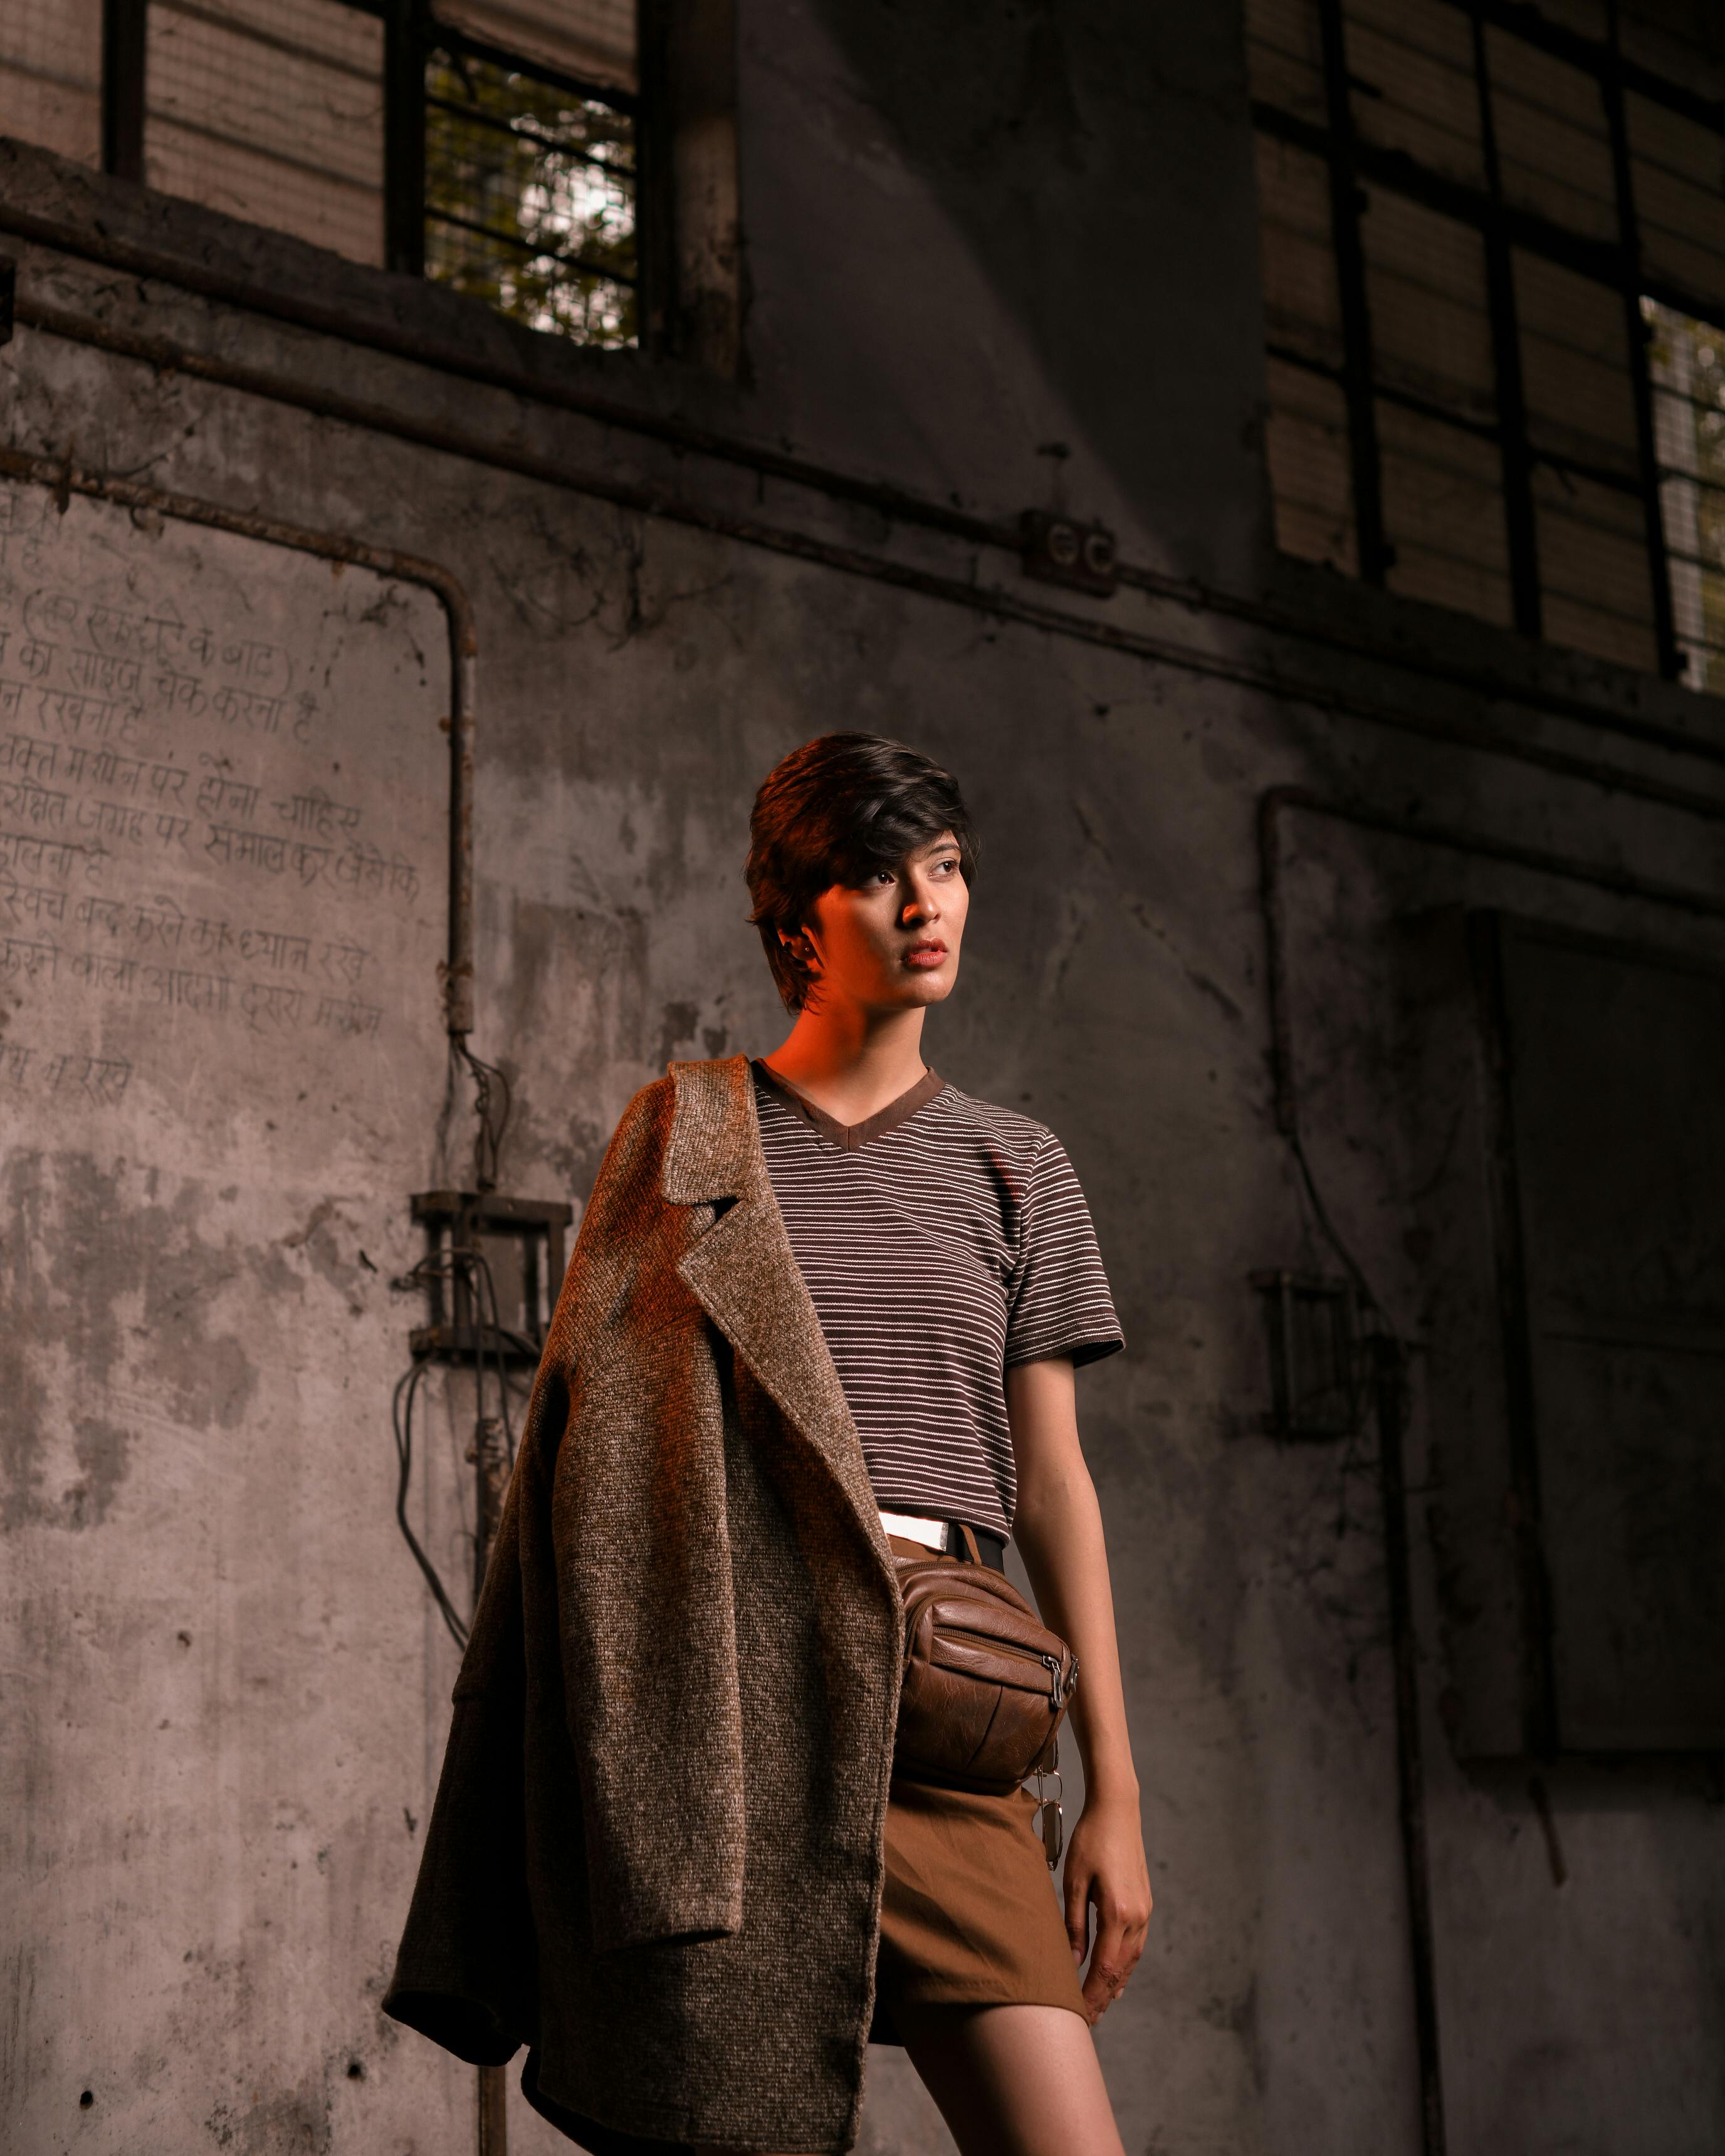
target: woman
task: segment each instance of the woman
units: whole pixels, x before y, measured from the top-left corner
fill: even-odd
[[[873,736],[832,735],[782,762],[757,798],[748,873],[757,926],[794,1025],[770,1059],[681,1065],[629,1104],[594,1188],[552,1326],[461,1678],[444,1775],[387,2010],[475,2062],[502,2063],[526,2041],[529,2100],[598,2156],[712,2148],[801,2153],[852,2145],[868,2036],[903,2041],[967,2156],[1117,2156],[1121,2148],[1089,2035],[1141,1952],[1150,1905],[1099,1514],[1077,1442],[1073,1368],[1121,1344],[1081,1192],[1057,1142],[1037,1124],[945,1087],[921,1060],[923,1012],[953,988],[974,854],[957,784],[927,758]],[[1084,1673],[1072,1712],[1088,1797],[1066,1856],[1064,1933],[1025,1795],[990,1798],[891,1779],[901,1626],[895,1556],[999,1555],[1014,1534],[1047,1622],[1071,1644]]]

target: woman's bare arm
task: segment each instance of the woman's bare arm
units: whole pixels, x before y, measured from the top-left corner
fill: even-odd
[[[1065,1860],[1065,1919],[1076,1958],[1084,1958],[1092,1902],[1097,1911],[1096,1940],[1083,1993],[1093,2022],[1123,1988],[1142,1950],[1152,1903],[1139,1813],[1139,1790],[1128,1735],[1107,1563],[1098,1502],[1078,1440],[1073,1363],[1069,1356],[1014,1365],[1006,1372],[1006,1396],[1019,1481],[1014,1532],[1045,1621],[1067,1640],[1080,1660],[1080,1679],[1070,1716],[1085,1770],[1086,1803]]]

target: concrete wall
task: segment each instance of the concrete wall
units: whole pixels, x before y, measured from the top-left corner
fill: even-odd
[[[24,326],[1,361],[7,443],[50,461],[7,488],[7,725],[60,750],[54,834],[80,844],[116,819],[97,875],[90,855],[13,869],[47,891],[58,969],[6,975],[8,1345],[4,1832],[17,1912],[8,1920],[9,2145],[29,2150],[454,2151],[472,2145],[471,2077],[377,2011],[430,1799],[453,1655],[393,1521],[390,1389],[424,1306],[388,1284],[418,1249],[408,1194],[463,1172],[466,1094],[446,1114],[439,1019],[446,632],[434,597],[402,579],[83,495],[105,475],[440,563],[466,592],[478,639],[478,1022],[474,1045],[513,1079],[506,1188],[579,1204],[619,1108],[669,1056],[770,1048],[781,1016],[739,878],[758,778],[786,748],[840,725],[897,732],[949,760],[985,839],[961,993],[931,1026],[932,1059],[966,1087],[1053,1124],[1091,1194],[1130,1351],[1086,1376],[1086,1438],[1108,1520],[1158,1912],[1134,1988],[1099,2033],[1127,2146],[1135,2152],[1410,2152],[1420,2145],[1384,1563],[1371,1439],[1281,1447],[1263,1434],[1266,1357],[1249,1274],[1333,1270],[1272,1106],[1258,802],[1294,785],[1414,826],[1414,836],[1292,809],[1281,824],[1293,1054],[1320,1188],[1398,1328],[1414,1343],[1409,1436],[1440,2014],[1451,2148],[1484,2156],[1700,2155],[1725,2129],[1721,1812],[1680,1769],[1546,1779],[1568,1883],[1558,1885],[1525,1772],[1464,1772],[1436,1703],[1447,1677],[1427,1505],[1455,1393],[1425,1372],[1477,1366],[1491,1414],[1480,1176],[1435,1177],[1460,1101],[1408,1084],[1402,923],[1479,904],[1717,954],[1718,921],[1471,854],[1456,834],[1721,893],[1715,828],[1658,788],[1705,790],[1696,760],[1622,737],[1630,713],[1722,738],[1718,706],[1277,563],[1267,549],[1255,219],[1238,25],[1232,9],[741,8],[740,141],[749,309],[740,386],[608,357],[542,351],[444,295],[408,287],[0,146],[0,203],[1005,521],[1063,490],[1117,528],[1124,555],[1362,638],[1381,654],[1349,655],[1259,621],[1124,589],[1106,602],[1027,583],[1009,550],[607,427],[524,397],[32,244],[22,285],[52,307],[251,371],[249,388]],[[141,660],[132,781],[87,758],[74,776],[75,653]],[[459,1381],[438,1382],[415,1517],[439,1558],[459,1570],[471,1408]],[[191,918],[307,942],[304,976],[256,939],[199,973],[221,990],[174,990],[139,923],[159,898]],[[900,2058],[871,2080],[866,2145],[948,2144]],[[257,787],[251,819],[224,819],[329,855],[214,844],[196,801],[214,778]],[[183,769],[193,829],[164,837],[100,803],[141,801]],[[342,397],[374,408],[374,425],[260,394]],[[1459,659],[1505,685],[1489,704],[1435,670]],[[265,646],[277,679],[236,679],[223,654]],[[216,700],[280,692],[273,731]],[[1561,689],[1581,715],[1553,716],[1517,692]],[[1552,759],[1606,760],[1615,790]]]

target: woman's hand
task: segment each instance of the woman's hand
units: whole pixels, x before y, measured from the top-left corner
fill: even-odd
[[[1136,1797],[1087,1802],[1071,1836],[1064,1874],[1065,1925],[1076,1961],[1081,1968],[1089,1947],[1091,1964],[1081,1986],[1088,2019],[1093,2026],[1124,1989],[1144,1948],[1153,1901]],[[1096,1910],[1094,1945],[1090,1947],[1090,1909]]]
[[[1005,1373],[1005,1389],[1019,1487],[1014,1533],[1045,1621],[1067,1640],[1078,1657],[1081,1676],[1073,1702],[1070,1721],[1085,1768],[1087,1801],[1072,1835],[1065,1866],[1065,1920],[1076,1959],[1082,1966],[1089,1941],[1090,1909],[1096,1909],[1096,1938],[1082,1992],[1092,2025],[1122,1989],[1142,1953],[1153,1904],[1139,1816],[1139,1791],[1127,1731],[1106,1553],[1095,1489],[1083,1460],[1077,1430],[1073,1366],[1070,1357],[1053,1357],[1014,1366]]]

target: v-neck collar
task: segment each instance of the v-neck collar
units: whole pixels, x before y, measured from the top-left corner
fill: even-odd
[[[872,1116],[856,1124],[846,1125],[835,1120],[777,1075],[758,1057],[751,1065],[757,1078],[771,1089],[776,1097],[824,1137],[843,1150],[855,1152],[904,1122],[944,1089],[945,1083],[932,1069],[927,1069],[910,1089]]]

